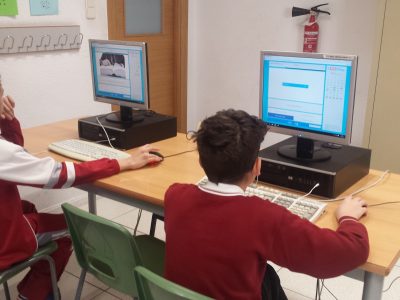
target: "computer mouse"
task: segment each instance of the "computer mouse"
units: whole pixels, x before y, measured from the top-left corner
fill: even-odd
[[[149,153],[157,156],[161,158],[161,160],[164,160],[164,156],[160,153],[156,151],[150,151]]]

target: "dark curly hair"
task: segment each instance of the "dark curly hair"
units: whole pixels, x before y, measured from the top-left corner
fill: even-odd
[[[246,111],[229,109],[217,112],[215,115],[207,118],[202,122],[200,127],[193,137],[197,144],[200,158],[200,162],[209,180],[215,183],[235,183],[241,180],[247,172],[251,170],[258,156],[259,149],[262,142],[267,131],[267,125],[257,117],[249,115]]]

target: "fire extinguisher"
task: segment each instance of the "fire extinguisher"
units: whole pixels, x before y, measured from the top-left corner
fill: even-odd
[[[319,31],[319,26],[316,20],[316,13],[314,12],[310,12],[309,22],[304,26],[304,35],[303,52],[317,52],[318,41]]]
[[[319,7],[329,4],[327,3],[315,6],[310,9],[306,9],[295,7],[292,8],[292,17],[309,14],[310,15],[308,23],[304,27],[304,33],[303,52],[317,52],[318,44],[319,30],[319,26],[317,22],[317,18],[319,13],[324,13],[330,15],[330,13],[326,11],[320,10]]]

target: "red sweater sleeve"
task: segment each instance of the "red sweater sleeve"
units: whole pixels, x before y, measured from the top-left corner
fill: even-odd
[[[8,141],[21,146],[23,147],[24,143],[24,139],[22,133],[19,121],[15,118],[13,120],[1,119],[0,118],[0,123],[1,135]]]
[[[341,275],[361,265],[367,260],[369,253],[369,242],[367,230],[364,225],[357,221],[349,219],[341,221],[336,231],[319,227],[288,212],[282,210],[282,220],[279,231],[274,241],[277,248],[282,250],[273,252],[275,256],[272,261],[293,271],[304,273],[319,278],[328,278]]]
[[[110,159],[104,158],[102,159],[78,163],[73,163],[74,172],[76,173],[72,177],[65,162],[61,163],[61,171],[57,183],[53,188],[62,188],[66,187],[66,183],[72,180],[72,184],[67,184],[67,186],[76,186],[92,182],[96,180],[114,175],[120,173],[120,168],[118,162],[114,159]]]
[[[99,160],[83,162],[81,163],[75,163],[76,181],[75,179],[74,185],[78,185],[87,183],[95,181],[95,180],[111,176],[120,172],[119,164],[118,164],[117,160],[113,159],[108,159],[104,158]]]

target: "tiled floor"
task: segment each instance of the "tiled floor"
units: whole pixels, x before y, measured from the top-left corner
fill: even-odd
[[[314,299],[315,295],[316,279],[306,275],[291,272],[286,269],[274,266],[278,272],[283,286],[290,300],[307,300]],[[126,226],[132,233],[136,223],[138,209],[108,199],[98,198],[97,204],[98,208],[98,214]],[[325,289],[322,295],[322,300],[334,300],[335,298],[341,300],[346,300],[350,299],[354,300],[361,299],[362,289],[362,283],[358,281],[344,276],[336,277],[325,281],[325,285],[334,296],[333,296]],[[109,288],[88,274],[84,287],[81,299],[87,300],[92,299],[98,300],[131,299],[131,298],[116,291]],[[66,270],[60,280],[59,285],[63,300],[75,299],[74,298],[80,272],[80,268],[77,263],[74,254],[70,260]],[[388,291],[383,293],[382,300],[400,300],[400,279],[394,282],[392,286]],[[140,223],[138,227],[138,231],[144,233],[148,233],[150,225],[151,214],[143,211]],[[400,275],[400,264],[398,263],[394,268],[390,275],[385,279],[384,289],[388,287],[393,280]],[[24,273],[12,279],[9,283],[13,300],[16,296],[16,283],[23,277]],[[156,231],[157,238],[165,239],[165,236],[162,222],[158,221]],[[87,204],[85,198],[73,204],[87,210]],[[4,299],[4,294],[0,287],[0,300]]]

